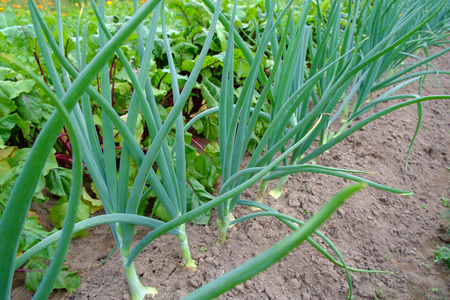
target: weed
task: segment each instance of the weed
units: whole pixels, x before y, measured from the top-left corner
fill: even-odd
[[[383,295],[383,291],[379,290],[378,291],[377,289],[376,294],[375,300],[379,300],[380,298],[379,297]]]
[[[428,300],[435,299],[439,300],[443,300],[447,299],[443,293],[442,291],[437,288],[432,288],[431,290],[434,295],[433,296],[428,294],[427,292],[423,292],[422,295],[424,298],[424,299]]]
[[[450,252],[449,245],[440,247],[439,245],[436,246],[440,249],[434,251],[435,253],[435,258],[434,262],[438,264],[440,263],[444,263],[448,268],[450,271]]]
[[[430,269],[432,268],[427,264],[423,262],[421,263],[422,265],[423,266],[427,268]]]

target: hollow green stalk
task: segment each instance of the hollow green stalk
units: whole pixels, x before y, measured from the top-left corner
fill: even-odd
[[[180,245],[183,264],[187,269],[191,271],[196,271],[197,267],[195,260],[193,259],[192,258],[190,250],[186,233],[186,224],[181,224],[177,229],[181,232],[177,236]]]
[[[228,230],[229,226],[230,220],[231,215],[229,210],[225,209],[225,210],[223,213],[223,218],[220,219],[220,222],[218,222],[218,226],[219,232],[218,237],[215,243],[217,245],[222,245],[225,243]]]
[[[178,215],[186,213],[187,209],[186,176],[186,160],[184,136],[183,115],[179,114],[175,122],[175,142],[176,164],[176,180],[178,188],[176,211]],[[173,59],[167,34],[164,15],[164,9],[162,5],[161,10],[161,24],[164,43],[168,59],[169,66],[171,74],[171,79],[174,103],[180,102],[180,95],[178,82],[177,78],[178,76]],[[184,223],[178,228],[181,233],[177,236],[180,244],[183,263],[189,271],[195,271],[197,268],[195,261],[192,259],[189,247],[188,238],[186,234],[186,227]]]
[[[268,182],[267,180],[262,180],[257,194],[255,198],[255,201],[260,203],[264,203],[263,202],[264,197]],[[258,208],[252,208],[255,210]]]

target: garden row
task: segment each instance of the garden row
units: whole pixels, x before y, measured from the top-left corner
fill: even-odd
[[[44,270],[46,274],[28,272],[28,285],[37,289],[35,299],[46,298],[55,287],[73,290],[79,281],[72,272],[60,273],[71,238],[85,234],[86,228],[109,222],[121,256],[132,297],[138,300],[157,291],[141,285],[132,261],[152,240],[165,233],[176,235],[180,243],[183,262],[189,270],[197,267],[190,253],[185,223],[189,221],[208,225],[212,209],[217,207],[219,213],[217,245],[224,243],[229,226],[257,216],[274,216],[293,229],[294,233],[239,268],[200,288],[189,297],[195,299],[215,297],[273,264],[305,239],[333,262],[346,270],[352,292],[349,271],[362,271],[347,266],[336,248],[324,237],[339,260],[308,236],[352,194],[366,185],[400,194],[410,193],[358,177],[364,172],[315,165],[315,158],[359,129],[385,114],[407,105],[418,104],[419,118],[416,134],[420,124],[422,101],[448,99],[449,95],[421,97],[420,87],[415,96],[395,93],[403,87],[437,73],[430,62],[448,49],[408,66],[402,62],[427,46],[443,44],[448,35],[450,5],[443,1],[325,1],[320,6],[308,0],[301,4],[258,1],[252,4],[223,1],[186,2],[153,0],[143,3],[103,2],[78,5],[62,14],[58,0],[51,10],[29,3],[29,12],[19,7],[0,13],[0,50],[3,60],[0,64],[0,235],[12,242],[0,244],[0,284],[3,298],[9,298],[13,272],[28,261],[23,268]],[[340,192],[306,223],[280,213],[261,203],[268,181],[280,179],[277,188],[270,194],[277,198],[289,175],[300,171],[332,175],[358,182]],[[46,193],[60,198],[49,214],[56,229],[50,233],[44,231],[29,209],[31,201],[38,203],[48,200],[42,191],[45,187]],[[131,245],[135,224],[155,228],[132,249]],[[255,202],[240,200],[241,192],[260,181],[260,191]],[[231,211],[237,205],[251,206],[262,210],[235,220]],[[377,103],[399,100],[386,109],[374,113]],[[253,156],[245,167],[241,164],[247,150]],[[372,93],[382,89],[387,91],[373,100]],[[341,128],[334,133],[330,128],[334,122]],[[220,174],[223,184],[214,192]],[[89,217],[103,208],[106,214]],[[151,217],[142,216],[150,205]],[[50,266],[44,264],[44,259],[52,259]]]

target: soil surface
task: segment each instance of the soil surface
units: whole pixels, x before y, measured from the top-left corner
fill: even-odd
[[[318,163],[326,166],[374,172],[363,177],[379,183],[414,192],[414,196],[403,196],[369,188],[350,198],[320,229],[335,245],[349,266],[364,269],[393,271],[393,274],[381,274],[351,273],[355,299],[450,299],[450,274],[445,265],[434,264],[434,249],[450,242],[450,238],[446,233],[450,221],[443,216],[450,208],[442,206],[441,197],[450,199],[450,164],[449,160],[450,140],[450,100],[426,101],[423,106],[423,123],[411,153],[408,168],[405,170],[405,159],[417,122],[417,105],[403,108],[377,120],[332,148],[319,159]],[[178,299],[204,284],[240,265],[290,233],[289,229],[277,219],[267,217],[245,221],[231,229],[224,246],[214,246],[217,233],[216,214],[214,210],[210,226],[186,225],[192,253],[199,266],[197,272],[190,272],[180,267],[179,243],[174,236],[163,236],[150,244],[135,260],[137,271],[144,285],[155,287],[159,292],[155,299]],[[218,299],[346,299],[349,294],[349,286],[343,269],[335,266],[309,244],[303,243],[274,266],[223,295]],[[105,264],[98,265],[112,250],[115,241],[107,225],[89,229],[87,237],[73,240],[66,262],[83,280],[75,294],[62,291],[52,293],[50,299],[131,299],[117,251]],[[305,221],[313,215],[331,197],[352,182],[330,176],[305,173],[292,176],[285,186],[284,194],[276,200],[266,193],[264,202],[279,211]],[[430,76],[423,89],[423,94],[450,94],[450,76],[439,75],[440,86]],[[33,294],[24,288],[23,272],[17,272],[13,289],[13,299],[30,299]],[[450,58],[448,54],[433,62],[438,69],[450,70]],[[254,186],[243,193],[242,199],[254,200],[259,186]],[[233,213],[237,217],[250,213],[249,209],[238,206]],[[143,237],[149,230],[138,226],[136,241]],[[400,93],[416,93],[417,85],[409,87]],[[275,182],[268,185],[267,192],[276,186]],[[381,105],[374,110],[378,111],[387,105]],[[440,50],[432,48],[430,55]],[[324,241],[314,238],[325,247]],[[40,218],[45,222],[45,214]]]

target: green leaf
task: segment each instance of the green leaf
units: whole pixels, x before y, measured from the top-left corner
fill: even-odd
[[[128,75],[125,68],[123,68],[118,72],[116,73],[115,78],[123,81],[131,82],[131,80]]]
[[[202,184],[192,177],[187,180],[188,182],[186,190],[187,192],[188,210],[192,210],[213,199],[214,199],[214,196],[207,192]],[[198,224],[205,225],[209,224],[209,221],[211,216],[211,212],[210,210],[193,219],[192,222]]]
[[[252,103],[255,104],[256,104],[257,100],[259,99],[260,95],[257,91],[254,90],[252,94]],[[234,95],[237,97],[235,98],[239,98],[242,92],[243,88],[244,87],[239,87],[234,90]]]
[[[6,200],[8,199],[16,180],[18,176],[21,171],[30,150],[29,148],[24,148],[16,151],[7,158],[8,163],[11,169],[4,173],[0,173],[0,186],[2,187],[0,190],[0,201],[4,201],[6,204]],[[54,156],[55,151],[53,148],[47,160],[42,174],[39,179],[38,185],[35,190],[34,199],[35,202],[41,202],[45,201],[45,197],[43,195],[41,191],[45,186],[45,177],[52,168],[56,168],[57,166],[56,160]]]
[[[17,16],[16,15],[13,11],[7,10],[5,11],[3,11],[0,15],[0,29],[7,28],[5,27],[10,27],[16,25]]]
[[[208,108],[219,106],[220,88],[216,86],[210,81],[206,78],[203,78],[201,86],[201,92],[203,97],[207,104]]]
[[[142,121],[142,116],[138,114],[136,128],[135,130],[134,137],[139,144],[141,144],[142,137],[144,130],[144,125]],[[117,130],[115,130],[114,133],[118,135],[115,138],[115,142],[119,143],[119,144],[121,147],[123,143],[123,139],[121,135],[119,135]],[[120,117],[124,122],[126,122],[128,114],[126,114]]]
[[[224,53],[222,53],[212,56],[207,56],[204,61],[202,65],[202,69],[211,68],[223,67],[224,57]],[[194,58],[196,59],[188,60],[183,60],[182,65],[182,70],[187,72],[191,72],[194,66],[197,61],[198,57]]]
[[[0,118],[0,137],[5,140],[8,140],[11,134],[11,129],[16,126],[17,120],[21,118],[19,116],[17,113],[10,115]]]
[[[192,177],[198,181],[208,192],[213,193],[215,189],[214,187],[221,173],[219,146],[214,142],[208,145],[198,153],[196,148],[188,146],[185,148],[190,150],[188,151],[186,156],[187,164],[187,176]]]
[[[131,91],[131,85],[127,82],[115,82],[114,85],[114,92],[119,94],[122,95],[122,96]]]
[[[167,93],[171,88],[171,76],[169,72],[165,72],[164,70],[158,69],[153,76],[151,80],[152,82],[153,91],[155,95],[155,97],[162,96],[166,95]]]
[[[205,27],[204,19],[210,19],[211,15],[204,4],[200,2],[190,0],[188,1],[169,1],[168,6],[174,15],[173,21],[178,21],[178,26],[182,26],[182,28],[186,28],[190,30],[196,26],[201,26]]]
[[[201,120],[199,120],[195,122],[192,126],[197,132],[198,134],[202,134],[204,129],[203,121]]]
[[[0,150],[0,174],[4,173],[10,170],[12,168],[11,167],[8,161],[8,158],[14,156],[14,154],[18,149],[18,147],[16,146],[11,146]]]
[[[84,204],[86,204],[89,208],[89,213],[92,214],[93,214],[99,210],[103,209],[103,205],[101,200],[93,198],[88,194],[85,188],[83,188],[82,191],[81,197]]]
[[[252,156],[254,152],[259,143],[260,140],[259,139],[255,134],[254,132],[253,132],[250,140],[247,147],[247,150]]]
[[[55,226],[55,228],[62,228],[64,221],[67,209],[69,202],[64,202],[53,207],[49,210],[50,214],[50,219]],[[89,206],[80,201],[79,205],[76,218],[76,222],[82,221],[88,219],[90,215],[90,210]],[[87,236],[87,230],[83,230],[74,234],[73,238],[81,236],[82,237]],[[64,200],[66,198],[61,198]]]
[[[46,185],[51,193],[58,196],[68,196],[70,193],[70,189],[72,178],[72,172],[64,168],[58,167],[50,170],[46,177]]]
[[[155,216],[156,216],[162,220],[162,221],[167,222],[171,220],[172,218],[165,208],[164,207],[159,201],[158,201],[154,204],[158,206],[157,207],[154,211]]]
[[[182,62],[185,60],[193,60],[196,56],[198,51],[198,47],[195,45],[187,41],[183,38],[179,39],[175,39],[172,43],[175,45],[171,49],[174,56],[174,62],[176,67],[178,68],[182,67]]]
[[[59,274],[55,283],[54,289],[65,289],[70,292],[75,292],[81,281],[80,276],[76,275],[77,271],[70,272],[68,271],[69,267],[64,265],[61,269],[60,274]]]
[[[40,124],[38,125],[37,126],[38,129],[42,129],[43,126],[55,109],[54,107],[46,103],[42,103],[42,118]]]
[[[218,138],[219,133],[218,122],[218,117],[215,113],[214,115],[209,115],[208,117],[204,118],[203,117],[203,122],[204,128],[203,133],[208,141],[212,142],[217,140]]]
[[[28,137],[28,135],[30,131],[30,125],[24,122],[24,120],[20,117],[18,113],[14,113],[14,114],[6,116],[7,117],[0,118],[0,137],[1,137],[6,141],[10,138],[11,134],[11,130],[16,126],[21,129],[23,137]]]
[[[220,41],[220,45],[221,51],[225,52],[226,51],[226,47],[228,40],[228,32],[222,24],[218,24],[216,28],[216,32],[217,36]]]
[[[36,256],[31,259],[28,262],[24,267],[27,271],[25,282],[27,290],[36,291],[39,285],[43,278],[48,267],[44,262],[42,258]],[[76,275],[76,272],[68,272],[68,266],[63,266],[58,276],[53,289],[65,289],[71,292],[75,292],[81,281],[80,277]]]
[[[204,187],[210,192],[214,192],[214,186],[216,183],[220,174],[220,168],[214,159],[208,154],[203,152],[196,158],[196,167],[198,171],[202,174],[202,178],[197,178]],[[219,156],[217,156],[217,160],[220,160]]]
[[[139,204],[138,210],[137,214],[143,216],[145,215],[145,212],[147,208],[149,202],[148,200],[148,196],[146,199],[142,199]]]
[[[52,170],[46,177],[46,185],[49,189],[49,192],[55,195],[62,196],[67,196],[66,192],[64,190],[63,184],[61,178],[58,173]]]
[[[22,80],[14,82],[15,81],[0,81],[0,91],[2,91],[9,99],[13,99],[17,97],[22,93],[30,93],[33,88],[35,84],[35,81],[31,79],[26,79],[28,80]]]
[[[49,172],[51,169],[58,168],[58,165],[55,156],[54,156],[56,151],[53,149],[52,148],[48,157],[44,167],[43,170],[42,175],[46,176]]]
[[[0,80],[4,81],[6,79],[11,79],[15,77],[16,73],[14,70],[6,67],[1,67],[0,65]]]
[[[187,39],[192,41],[194,45],[203,46],[204,43],[208,32],[206,28],[202,27],[197,27],[195,28],[189,32],[189,34],[187,37]]]
[[[194,147],[190,145],[190,142],[186,142],[185,149],[186,167],[194,167],[195,165],[195,160],[197,157],[197,148]]]
[[[42,240],[49,236],[56,231],[55,229],[49,232],[45,231],[41,225],[40,225],[35,217],[28,217],[25,222],[21,238],[19,244],[18,252],[24,252],[28,250]],[[55,245],[48,247],[39,253],[40,256],[46,259],[51,259],[55,251]]]
[[[250,70],[250,66],[245,58],[245,57],[243,53],[240,49],[235,49],[234,54],[235,73],[236,73],[238,79],[246,78]]]
[[[169,113],[170,112],[163,107],[163,106],[158,104],[157,106],[158,110],[158,112],[160,116],[162,122],[163,124],[166,119]]]
[[[3,117],[9,114],[17,109],[17,107],[15,103],[15,101],[8,99],[4,93],[0,92],[0,117]]]
[[[42,101],[39,94],[37,92],[33,93],[27,93],[22,93],[16,98],[17,104],[17,110],[21,116],[24,121],[29,122],[27,121],[37,124],[41,123],[42,115]]]
[[[155,97],[161,97],[166,95],[167,94],[167,90],[163,89],[159,89],[153,86],[152,87],[153,93]]]
[[[16,42],[20,42],[21,43],[17,43],[18,48],[25,45],[27,46],[31,46],[32,48],[35,37],[35,35],[34,30],[32,25],[26,25],[24,26],[11,26],[0,29],[0,33],[2,33],[4,37],[6,37],[7,41],[13,44],[14,40],[16,40]]]
[[[443,246],[438,249],[440,250],[435,251],[435,258],[434,262],[437,263],[441,263],[446,264],[450,272],[450,250],[448,247],[449,245],[446,246]]]

